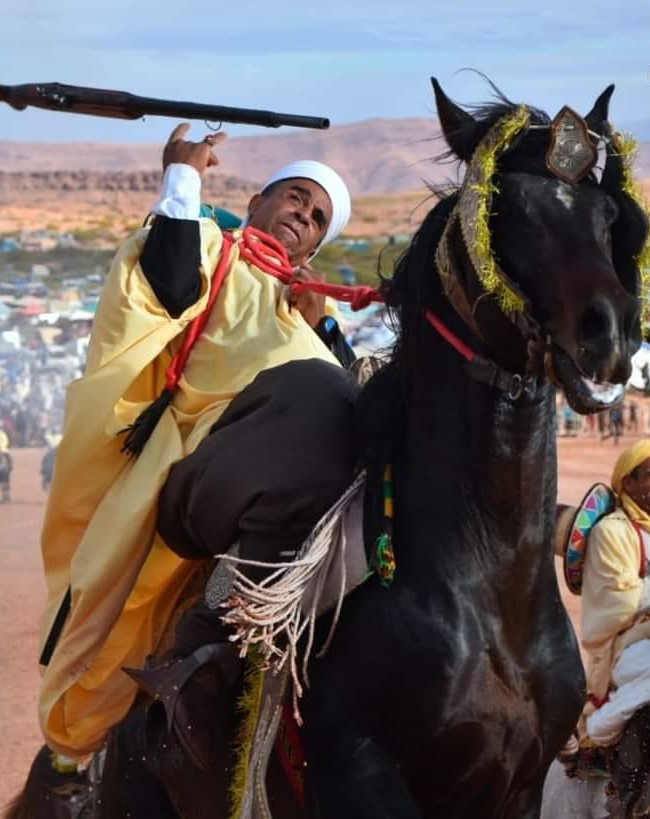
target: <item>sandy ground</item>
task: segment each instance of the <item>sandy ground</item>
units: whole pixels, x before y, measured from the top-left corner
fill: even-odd
[[[39,470],[42,450],[19,450],[13,452],[15,467],[11,503],[0,505],[0,769],[0,807],[19,790],[24,780],[32,757],[41,744],[36,715],[37,688],[39,680],[37,668],[37,626],[45,595],[39,548],[39,536],[44,510],[45,494],[41,491]],[[598,480],[607,481],[614,461],[623,447],[633,440],[628,436],[615,447],[610,439],[601,443],[595,438],[559,438],[560,466],[559,500],[566,503],[577,503],[591,483]],[[565,602],[575,621],[579,599],[564,593]]]

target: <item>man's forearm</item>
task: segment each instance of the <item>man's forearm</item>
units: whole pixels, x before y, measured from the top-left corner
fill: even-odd
[[[174,317],[179,315],[200,297],[200,234],[198,217],[200,208],[200,177],[196,170],[186,165],[175,164],[169,166],[165,172],[161,194],[152,211],[156,216],[144,246],[140,259],[141,268],[156,296],[166,310]]]

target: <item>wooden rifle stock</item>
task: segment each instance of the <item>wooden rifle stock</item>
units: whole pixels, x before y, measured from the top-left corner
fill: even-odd
[[[27,107],[35,107],[57,111],[132,120],[146,116],[164,116],[179,119],[198,119],[210,122],[246,124],[277,128],[283,125],[319,129],[329,128],[329,122],[327,118],[279,113],[268,111],[142,97],[126,92],[90,88],[54,83],[44,84],[0,85],[0,102],[5,102],[17,110],[23,110]]]

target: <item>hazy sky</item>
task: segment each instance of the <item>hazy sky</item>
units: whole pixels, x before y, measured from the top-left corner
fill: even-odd
[[[294,0],[258,0],[191,3],[166,0],[110,0],[104,4],[85,0],[0,0],[0,84],[53,81],[121,90],[145,95],[323,116],[338,124],[376,117],[428,116],[434,111],[429,76],[436,75],[450,95],[460,102],[481,101],[489,92],[479,76],[458,70],[469,66],[485,73],[513,100],[532,103],[553,114],[565,103],[585,113],[598,93],[612,81],[617,87],[611,110],[612,119],[622,128],[646,121],[639,135],[650,137],[650,1],[641,0],[435,0],[326,0],[317,3]],[[19,113],[0,103],[0,139],[39,141],[86,141],[155,142],[164,139],[175,122],[156,118],[127,122],[29,110]],[[231,126],[226,129],[232,136],[255,133],[249,128]],[[192,134],[202,136],[206,129],[198,124]]]

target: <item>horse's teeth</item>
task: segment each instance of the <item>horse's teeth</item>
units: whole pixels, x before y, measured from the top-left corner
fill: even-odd
[[[606,382],[599,383],[594,380],[582,376],[582,381],[589,391],[594,400],[604,405],[611,405],[616,403],[622,399],[624,394],[624,386],[620,384],[613,384]]]

